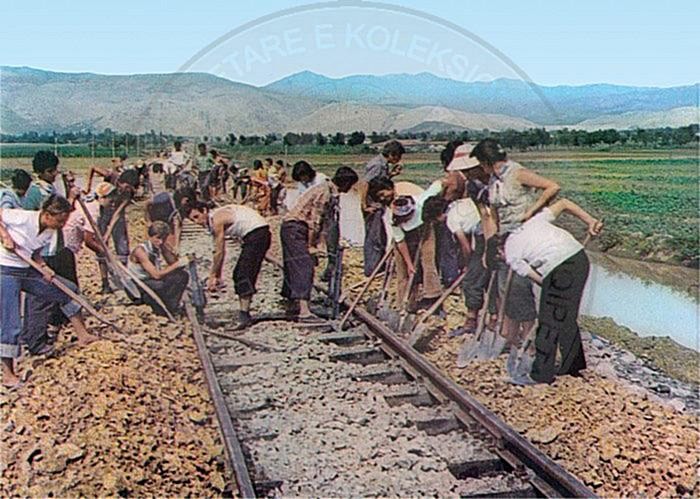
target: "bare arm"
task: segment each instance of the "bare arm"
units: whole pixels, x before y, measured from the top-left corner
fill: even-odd
[[[222,270],[225,259],[225,218],[224,214],[218,213],[213,216],[214,250],[212,266],[210,272],[208,286],[210,290],[216,289],[221,279]]]
[[[497,233],[497,228],[498,224],[497,219],[497,215],[494,209],[486,206],[478,202],[476,205],[480,215],[481,219],[482,229],[484,234],[484,238],[488,239]]]
[[[593,217],[579,206],[575,203],[567,199],[561,199],[549,206],[549,208],[554,217],[558,217],[564,210],[569,212],[578,218],[588,226],[588,232],[593,236],[597,236],[603,228],[603,223]]]
[[[96,166],[91,166],[86,187],[84,190],[85,193],[89,193],[91,191],[92,181],[95,174],[105,177],[109,175],[109,172],[101,168]]]
[[[94,233],[85,231],[84,235],[84,239],[85,245],[97,255],[102,255],[103,251],[102,252],[102,247],[96,237]]]
[[[368,201],[367,197],[368,189],[368,182],[363,180],[359,180],[357,184],[357,189],[360,200],[361,206],[361,211],[364,213],[368,212]]]
[[[537,201],[527,210],[523,216],[523,222],[532,217],[551,201],[556,196],[560,190],[560,186],[556,182],[541,176],[530,170],[523,168],[517,172],[517,180],[523,185],[535,188],[542,189],[543,191]]]
[[[139,246],[133,252],[131,256],[132,260],[140,264],[148,275],[153,279],[159,280],[178,268],[181,267],[181,262],[176,262],[171,264],[161,270],[157,269],[151,262],[143,248]]]

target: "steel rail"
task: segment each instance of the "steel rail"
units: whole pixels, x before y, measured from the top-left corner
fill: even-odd
[[[220,431],[233,476],[231,482],[237,484],[240,497],[247,499],[255,498],[256,494],[247,466],[244,454],[236,432],[222,391],[216,375],[213,363],[203,337],[201,329],[195,313],[190,303],[186,302],[185,306],[187,315],[191,325],[199,357],[203,367],[208,389],[214,405]]]
[[[482,426],[496,439],[498,445],[494,451],[514,468],[521,467],[529,469],[530,473],[529,480],[532,486],[546,497],[596,497],[595,493],[560,465],[546,455],[458,385],[446,376],[421,354],[394,334],[392,330],[362,307],[356,307],[353,314],[361,321],[396,354],[409,365],[410,371],[436,390]],[[267,261],[281,267],[281,262],[274,257],[266,256]],[[315,289],[323,293],[327,293],[327,288],[314,284]],[[342,302],[345,307],[351,306],[351,300],[347,298]]]

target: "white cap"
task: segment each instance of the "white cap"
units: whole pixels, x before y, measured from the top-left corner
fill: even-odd
[[[456,148],[452,160],[447,167],[445,171],[450,171],[467,170],[479,166],[479,161],[475,158],[469,156],[472,151],[474,146],[469,144],[462,144]]]

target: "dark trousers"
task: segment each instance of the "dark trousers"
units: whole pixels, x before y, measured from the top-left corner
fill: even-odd
[[[165,177],[165,188],[168,190],[176,190],[177,178],[175,174],[167,174],[166,172]]]
[[[364,218],[365,230],[364,246],[363,250],[364,256],[364,274],[368,277],[374,270],[386,251],[387,241],[387,235],[383,220],[385,208],[377,208],[374,212],[368,213],[363,213]]]
[[[283,187],[282,183],[270,189],[271,190],[270,205],[272,213],[274,215],[278,214],[279,204],[279,197]]]
[[[129,253],[129,245],[126,220],[124,209],[119,215],[111,234],[112,240],[114,244],[115,253],[119,260],[126,265],[128,260]],[[116,210],[116,207],[110,207],[106,208],[101,208],[97,221],[98,227],[103,235],[109,226],[112,217]]]
[[[450,285],[460,274],[460,247],[458,242],[444,222],[434,224],[436,239],[436,244],[437,264],[440,274],[442,284],[446,287]]]
[[[244,236],[240,255],[233,272],[234,287],[237,295],[241,297],[246,297],[254,295],[256,291],[256,282],[265,256],[271,244],[271,235],[269,226],[257,228]]]
[[[169,273],[161,279],[147,279],[142,281],[154,291],[163,302],[171,314],[176,314],[179,310],[179,306],[181,298],[187,286],[189,279],[189,275],[187,271],[183,269],[178,269]],[[142,298],[144,303],[149,305],[157,315],[165,316],[166,314],[162,307],[155,302],[148,294],[142,292]]]
[[[482,259],[485,248],[484,235],[478,235],[474,237],[474,247],[467,263],[467,272],[462,284],[462,288],[466,307],[472,310],[479,310],[483,307],[485,291],[490,277],[488,270],[483,266]]]
[[[536,319],[537,313],[534,294],[532,288],[532,283],[529,278],[513,273],[512,275],[510,288],[505,305],[505,315],[512,320],[518,322],[531,321]],[[496,238],[490,238],[487,243],[487,261],[490,261],[493,269],[497,273],[496,284],[493,288],[489,304],[489,313],[493,314],[497,313],[498,307],[496,298],[504,296],[509,271],[508,266],[504,261],[494,258],[497,252],[496,243]]]
[[[210,198],[209,188],[211,179],[211,171],[203,171],[198,173],[198,183],[201,194],[204,200],[209,200]]]
[[[284,278],[281,295],[291,300],[310,300],[314,273],[314,262],[308,250],[308,243],[309,231],[306,223],[297,221],[286,221],[282,224],[280,232],[283,255],[283,266]]]
[[[25,294],[25,312],[20,342],[26,344],[30,352],[35,353],[48,343],[49,339],[48,332],[48,325],[60,326],[66,323],[67,319],[56,302],[48,300],[43,296],[36,294]],[[54,255],[43,258],[48,266],[58,275],[77,285],[78,281],[74,254],[67,248],[63,248]]]
[[[322,279],[325,281],[330,281],[331,277],[335,271],[338,257],[338,252],[340,245],[340,225],[334,220],[329,220],[325,223],[326,229],[324,236],[326,244],[327,258],[327,265],[325,270],[324,270]]]
[[[536,352],[531,374],[535,381],[548,383],[553,381],[555,374],[555,361],[558,348],[562,360],[558,374],[576,374],[586,367],[586,363],[577,321],[580,303],[589,272],[589,261],[584,251],[582,250],[554,269],[544,280],[541,291],[539,316],[535,342]]]

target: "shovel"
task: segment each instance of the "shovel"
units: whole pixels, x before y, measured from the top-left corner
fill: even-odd
[[[394,253],[394,257],[389,260],[387,264],[387,268],[384,277],[381,291],[378,296],[371,298],[368,302],[368,309],[372,308],[374,309],[373,313],[381,320],[386,322],[389,317],[393,312],[387,304],[388,295],[395,268],[396,255]]]
[[[392,254],[394,249],[392,245],[386,252],[365,282],[361,290],[355,298],[341,319],[337,327],[337,331],[342,331],[347,320],[354,310],[364,294],[378,274],[384,264]]]
[[[139,297],[141,294],[140,290],[142,290],[152,298],[165,312],[170,321],[175,322],[174,318],[160,298],[155,292],[114,256],[100,232],[99,228],[89,211],[84,201],[79,196],[77,199],[88,221],[92,228],[100,246],[106,258],[107,264],[117,278],[124,289],[133,297]]]
[[[111,327],[120,334],[126,334],[118,326],[104,317],[92,306],[88,300],[78,293],[75,292],[58,279],[55,275],[52,275],[39,265],[30,257],[26,255],[21,247],[16,246],[14,253],[26,263],[36,270],[41,273],[45,280],[59,289],[72,299],[93,316],[102,323]]]
[[[505,319],[505,308],[509,294],[512,282],[513,272],[510,268],[507,275],[504,293],[499,307],[497,323],[495,330],[488,329],[477,354],[477,358],[481,360],[487,360],[495,358],[499,356],[505,346],[506,340],[502,335]]]
[[[421,237],[421,240],[416,250],[413,260],[413,266],[416,270],[409,278],[405,291],[402,296],[400,304],[400,312],[388,311],[386,322],[390,328],[396,332],[402,331],[408,315],[408,305],[411,293],[417,272],[417,267],[420,260],[421,248],[425,237]],[[399,294],[402,290],[398,290]]]
[[[424,335],[426,329],[425,324],[435,311],[439,308],[458,286],[459,286],[466,276],[466,269],[457,277],[443,293],[426,311],[420,318],[411,332],[409,339],[409,344],[415,348],[418,343]]]
[[[77,200],[81,207],[85,216],[93,230],[96,239],[105,257],[107,265],[119,282],[120,286],[133,296],[138,297],[140,293],[138,288],[131,278],[117,266],[116,259],[113,254],[109,249],[105,239],[103,237],[95,221],[82,198],[78,196]]]
[[[484,304],[482,308],[481,314],[475,337],[473,338],[466,338],[462,345],[458,354],[457,363],[457,367],[462,368],[466,367],[470,362],[476,359],[482,342],[484,338],[485,325],[493,287],[496,280],[496,272],[492,272],[487,290]]]

